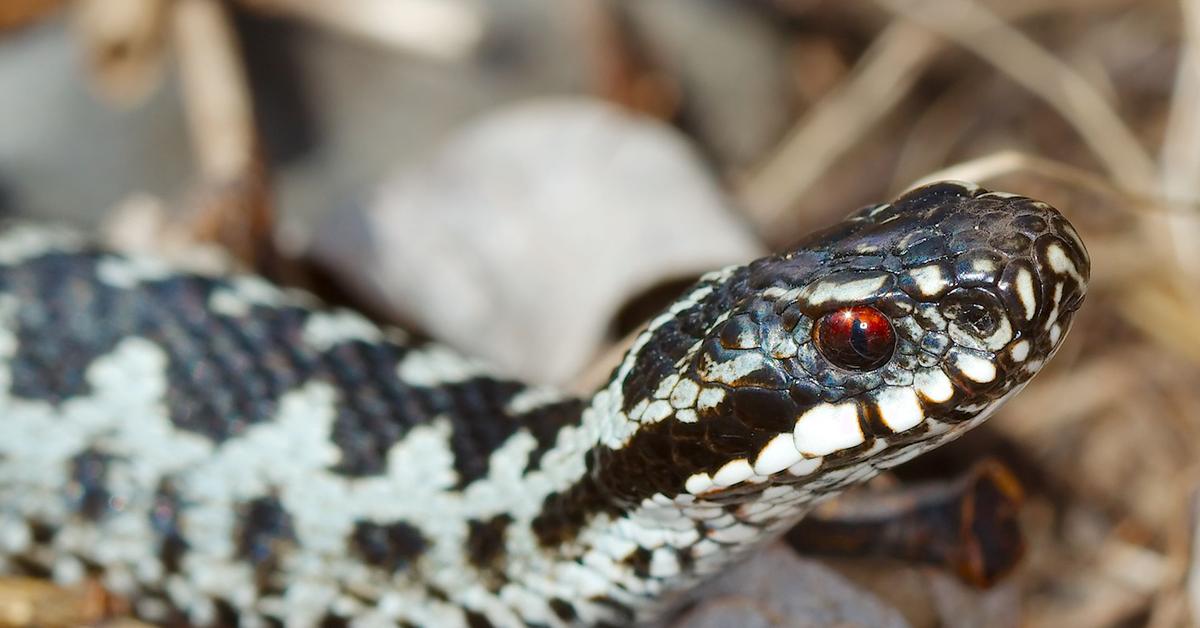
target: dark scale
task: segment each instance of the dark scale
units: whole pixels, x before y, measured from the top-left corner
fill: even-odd
[[[502,559],[505,547],[505,537],[508,526],[514,521],[510,515],[501,514],[485,521],[475,520],[469,520],[468,525],[467,554],[469,562],[482,569],[491,569],[497,566]]]
[[[524,385],[513,382],[490,379],[476,379],[464,383],[460,386],[449,386],[438,389],[453,428],[450,447],[455,455],[454,465],[459,477],[459,488],[487,475],[490,455],[523,425],[516,417],[509,417],[504,408],[517,393],[524,389]]]
[[[332,613],[328,613],[318,621],[318,628],[346,628],[348,625],[347,619]]]
[[[493,628],[493,624],[483,615],[475,611],[467,610],[465,614],[466,621],[469,628]]]
[[[72,484],[68,489],[68,498],[74,503],[73,508],[87,518],[97,520],[106,514],[112,506],[110,503],[111,495],[106,486],[107,467],[112,456],[87,449],[72,460]]]
[[[48,255],[31,264],[15,269],[0,269],[0,292],[12,293],[28,304],[19,310],[17,320],[18,349],[12,360],[12,394],[19,397],[48,401],[56,404],[73,397],[88,394],[90,390],[84,376],[86,368],[95,358],[111,350],[128,332],[123,327],[129,320],[138,318],[138,303],[113,303],[118,295],[94,280],[95,257],[81,258],[71,255]],[[94,324],[99,317],[107,317],[115,323],[112,327]]]
[[[574,607],[568,602],[560,598],[552,598],[548,604],[557,617],[566,622],[570,622],[576,618],[576,613]]]
[[[281,548],[295,539],[289,514],[276,498],[264,497],[242,504],[239,508],[239,516],[240,528],[237,533],[237,552],[249,562],[257,565],[265,563],[279,554]]]
[[[376,392],[362,393],[378,376],[395,370],[401,356],[390,345],[370,344],[353,340],[333,347],[322,357],[322,365],[337,386],[339,394],[336,419],[333,428],[333,440],[343,452],[335,470],[349,476],[375,475],[385,471],[387,451],[406,434],[412,424],[402,418],[428,416],[417,400],[417,392],[409,387],[400,385],[385,387]],[[397,409],[407,411],[398,414]]]
[[[189,275],[140,283],[133,289],[115,288],[97,279],[97,265],[104,255],[48,255],[14,268],[0,268],[0,292],[12,292],[30,305],[21,307],[17,329],[18,351],[13,360],[13,395],[57,403],[89,392],[84,376],[89,366],[127,337],[138,336],[160,344],[168,358],[169,387],[165,400],[172,422],[180,429],[204,435],[219,443],[240,434],[254,424],[274,419],[282,396],[311,380],[331,381],[341,395],[333,440],[343,451],[336,471],[353,477],[384,473],[387,451],[415,425],[442,414],[452,420],[456,469],[462,486],[486,475],[489,455],[521,426],[521,421],[495,421],[507,403],[524,385],[482,378],[434,388],[413,387],[401,382],[395,371],[409,349],[392,343],[343,342],[321,354],[300,340],[310,312],[298,307],[252,306],[246,316],[229,316],[208,308],[213,292],[231,287],[227,280]],[[552,443],[551,430],[579,417],[550,414],[541,421],[540,444]]]
[[[578,424],[585,402],[580,399],[568,399],[542,406],[524,414],[520,418],[535,439],[537,446],[530,452],[525,471],[529,472],[538,469],[544,454],[552,448],[561,429],[567,425]]]
[[[275,497],[262,497],[236,506],[238,526],[235,537],[237,555],[254,567],[256,583],[260,594],[276,593],[280,590],[278,572],[283,566],[283,558],[290,552],[297,542],[290,514]]]
[[[239,623],[239,614],[236,608],[235,608],[227,602],[218,599],[214,601],[214,609],[216,617],[214,623],[218,626],[237,626]]]
[[[351,540],[353,550],[359,554],[366,563],[393,572],[407,567],[420,557],[427,547],[427,541],[416,528],[406,523],[400,521],[386,524],[370,522],[357,522]]]
[[[643,547],[638,547],[635,551],[631,553],[625,558],[624,562],[632,567],[636,575],[643,578],[649,577],[650,571],[650,566],[652,555],[651,551]]]
[[[635,616],[634,612],[626,605],[608,596],[600,596],[589,599],[590,602],[603,607],[612,613],[616,620],[610,623],[600,624],[603,626],[629,626],[634,622]]]
[[[626,378],[622,388],[626,412],[646,396],[645,391],[653,391],[656,384],[669,374],[675,372],[675,363],[703,336],[709,325],[739,296],[726,285],[720,289],[716,289],[690,308],[654,331],[650,340],[639,354],[639,359]]]
[[[187,549],[187,544],[183,537],[180,517],[183,506],[175,488],[169,481],[164,481],[155,493],[154,502],[150,515],[152,527],[161,540],[159,550],[165,570],[169,573],[175,573],[179,571],[182,559]]]

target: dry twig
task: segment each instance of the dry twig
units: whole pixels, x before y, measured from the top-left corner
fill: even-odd
[[[1071,67],[983,6],[970,0],[931,2],[927,0],[876,0],[897,15],[918,23],[980,56],[1059,112],[1067,122],[1075,126],[1082,139],[1105,165],[1110,176],[1124,187],[1134,192],[1147,193],[1152,190],[1155,177],[1155,166],[1131,131],[1108,103],[1105,97]]]
[[[160,83],[164,64],[165,17],[168,4],[166,0],[79,0],[75,5],[74,26],[88,66],[88,76],[96,93],[110,104],[122,107],[131,107],[142,102]]]
[[[751,216],[763,232],[768,232],[779,224],[798,198],[825,173],[832,164],[874,128],[908,93],[927,64],[940,47],[936,40],[921,29],[899,21],[888,27],[863,55],[846,81],[813,108],[793,129],[760,170],[752,175],[742,188],[741,198]]]
[[[1181,0],[1185,36],[1180,52],[1170,112],[1160,153],[1161,171],[1161,192],[1166,202],[1175,206],[1188,208],[1192,211],[1174,213],[1165,217],[1163,231],[1173,243],[1173,251],[1181,269],[1187,272],[1193,280],[1200,279],[1200,249],[1195,245],[1200,236],[1200,218],[1195,211],[1200,202],[1200,49],[1200,0]]]
[[[373,43],[442,60],[457,60],[469,56],[480,44],[486,31],[486,22],[480,7],[464,0],[340,0],[336,3],[325,0],[241,0],[242,4],[255,9],[300,18]]]
[[[273,215],[264,166],[259,158],[257,133],[251,99],[239,52],[225,7],[210,0],[179,0],[174,6],[174,31],[189,127],[197,158],[202,188],[199,210],[193,220],[192,231],[200,240],[217,240],[244,261],[257,268],[271,253],[263,249],[268,245]]]

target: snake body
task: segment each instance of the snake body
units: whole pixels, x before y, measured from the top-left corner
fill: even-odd
[[[253,276],[188,273],[154,258],[107,253],[66,232],[15,224],[0,232],[0,554],[4,571],[45,574],[67,583],[95,576],[150,621],[175,624],[494,626],[622,625],[652,618],[682,592],[782,533],[818,501],[962,434],[1024,385],[1056,351],[1086,290],[1090,261],[1077,233],[1058,212],[1037,200],[942,182],[865,209],[784,253],[708,274],[648,325],[603,387],[585,400],[505,379],[437,344],[422,343]]]

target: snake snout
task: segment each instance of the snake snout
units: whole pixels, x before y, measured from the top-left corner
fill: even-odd
[[[1020,327],[1030,336],[1047,335],[1051,345],[1057,344],[1073,313],[1078,310],[1086,294],[1090,271],[1090,260],[1087,250],[1075,229],[1057,210],[1042,202],[1023,199],[1009,228],[1014,233],[1021,234],[1029,243],[1027,251],[1009,264],[999,285]]]
[[[1015,372],[1026,378],[1035,374],[1063,341],[1075,312],[1082,305],[1090,275],[1090,257],[1076,230],[1059,212],[1045,203],[1022,197],[1010,197],[1006,218],[998,221],[992,228],[1003,235],[990,243],[1009,258],[995,287],[997,295],[1007,311],[1015,333],[1003,351]]]

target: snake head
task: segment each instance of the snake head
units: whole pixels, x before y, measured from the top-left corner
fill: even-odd
[[[971,184],[946,182],[915,189],[894,202],[865,208],[832,228],[814,235],[787,253],[754,262],[723,280],[728,303],[712,305],[722,311],[657,389],[674,410],[671,442],[661,450],[691,470],[683,490],[696,496],[763,490],[763,485],[803,483],[815,493],[831,493],[951,439],[982,420],[1037,373],[1059,347],[1086,292],[1090,259],[1075,229],[1051,206],[1025,197],[983,190]]]

